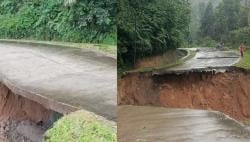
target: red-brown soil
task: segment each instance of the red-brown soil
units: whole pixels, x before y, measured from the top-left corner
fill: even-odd
[[[157,91],[156,91],[158,86],[157,85],[153,80],[151,76],[152,75],[144,74],[129,74],[127,75],[121,79],[118,80],[118,104],[123,105],[145,105],[150,104],[155,105],[160,104],[159,96]]]
[[[214,110],[222,112],[238,120],[243,120],[250,117],[250,72],[240,69],[234,69],[227,72],[214,74],[210,72],[194,72],[180,75],[170,74],[158,76],[153,76],[149,74],[130,74],[126,76],[119,80],[118,91],[118,104],[123,105],[123,104],[130,105],[152,105],[169,107],[180,108],[206,109],[210,110]]]
[[[7,142],[20,142],[18,141],[27,142],[38,142],[42,141],[43,134],[46,130],[45,126],[43,125],[47,125],[46,123],[50,121],[53,111],[47,109],[41,105],[35,102],[21,96],[15,94],[3,84],[1,82],[0,85],[0,141]]]
[[[37,123],[42,121],[45,122],[48,120],[52,113],[52,111],[47,109],[41,105],[37,103],[18,95],[15,95],[15,94],[11,92],[12,91],[5,86],[6,85],[0,84],[0,116],[3,118],[19,120],[30,120]]]

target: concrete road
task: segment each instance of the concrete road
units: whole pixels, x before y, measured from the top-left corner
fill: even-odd
[[[118,112],[118,141],[121,142],[250,142],[250,134],[248,129],[239,124],[235,121],[218,112],[213,112],[200,110],[178,109],[162,108],[154,107],[124,106],[120,106]]]
[[[80,109],[84,109],[100,115],[112,120],[116,118],[116,106],[117,102],[116,95],[116,80],[117,82],[116,60],[101,53],[94,52],[86,49],[51,47],[36,47],[27,45],[7,44],[0,43],[0,71],[1,79],[13,92],[40,103],[46,107],[62,113],[66,113]]]
[[[217,50],[214,48],[197,48],[195,57],[187,61],[182,64],[167,69],[163,69],[158,71],[157,70],[155,74],[168,73],[180,73],[194,71],[207,71],[214,70],[225,69],[232,66],[238,62],[240,61],[240,57],[238,53],[236,51],[230,50]]]

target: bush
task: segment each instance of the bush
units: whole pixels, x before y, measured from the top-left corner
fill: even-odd
[[[4,0],[0,2],[0,38],[10,38],[19,39],[24,38],[28,39],[51,40],[55,40],[75,42],[101,42],[110,35],[115,32],[116,26],[115,24],[116,22],[114,13],[116,12],[116,4],[115,0],[100,0],[90,1],[80,0],[73,4],[65,6],[63,0],[35,0],[31,1],[23,0]],[[116,39],[109,39],[114,41]]]
[[[198,44],[199,46],[204,47],[217,47],[215,46],[219,43],[218,42],[214,40],[209,37],[204,37],[206,38],[201,39]]]
[[[250,27],[244,27],[246,28],[241,28],[230,32],[230,37],[231,41],[229,42],[235,47],[239,47],[239,46],[241,42],[245,42],[246,41],[248,46],[250,46]]]

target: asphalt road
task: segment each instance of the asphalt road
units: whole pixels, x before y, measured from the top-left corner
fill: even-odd
[[[230,50],[217,50],[214,48],[197,48],[196,51],[196,55],[191,59],[181,64],[170,68],[158,70],[159,71],[155,71],[155,74],[170,73],[180,73],[194,71],[207,71],[214,70],[225,69],[232,66],[238,62],[240,61],[240,57],[238,53],[236,51]]]
[[[119,106],[118,113],[118,141],[121,142],[250,142],[250,133],[248,129],[239,124],[235,121],[227,117],[221,113],[217,112],[199,110],[181,109],[175,109],[154,107],[136,106]]]
[[[8,44],[0,43],[0,80],[7,85],[13,92],[40,103],[49,108],[62,113],[68,113],[80,109],[84,109],[93,112],[106,118],[112,120],[116,118],[117,91],[116,87],[117,81],[116,60],[101,53],[100,53],[86,49],[51,47],[42,46],[38,47],[28,45]]]

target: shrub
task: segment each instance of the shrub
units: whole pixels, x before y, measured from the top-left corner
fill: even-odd
[[[56,40],[78,42],[101,42],[116,30],[115,27],[116,20],[114,14],[116,11],[116,4],[115,0],[92,0],[88,1],[82,0],[77,1],[73,4],[64,6],[64,0],[36,0],[32,1],[22,0],[4,0],[0,2],[0,38],[10,38],[19,39],[24,38],[28,39],[51,40]]]

